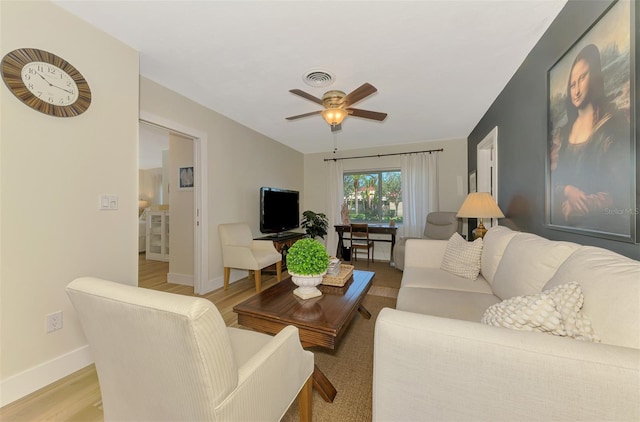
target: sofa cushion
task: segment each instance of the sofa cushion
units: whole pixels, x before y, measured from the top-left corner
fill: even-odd
[[[583,246],[574,253],[560,266],[555,274],[545,287],[546,289],[575,280],[580,284],[584,295],[584,305],[582,310],[591,320],[594,330],[601,338],[603,343],[640,349],[640,262],[623,256],[611,251],[600,248],[588,246]]]
[[[579,283],[571,282],[544,291],[536,295],[516,296],[496,304],[488,308],[481,320],[483,324],[527,331],[535,331],[549,333],[554,335],[571,337],[579,340],[599,342],[599,338],[594,332],[589,319],[581,311],[583,304],[583,296]]]
[[[441,266],[442,269],[456,275],[472,280],[476,279],[480,271],[480,264],[482,249],[482,237],[472,242],[468,242],[464,239],[456,232],[450,238],[447,244]]]
[[[492,284],[497,269],[506,248],[511,239],[519,233],[503,226],[494,226],[488,230],[483,239],[483,247],[481,261],[481,273],[490,285]]]
[[[407,267],[404,271],[401,283],[401,287],[411,287],[445,289],[489,294],[493,294],[490,286],[481,275],[474,281],[461,277],[438,268]]]
[[[495,296],[490,294],[439,289],[412,287],[402,287],[399,291],[397,300],[396,309],[404,311],[431,315],[434,316],[476,322],[480,321],[486,309],[501,300]]]
[[[530,233],[519,233],[511,239],[497,268],[492,284],[492,288],[495,295],[504,300],[516,296],[537,294],[541,292],[544,285],[548,282],[565,259],[580,246],[571,242],[552,241]]]

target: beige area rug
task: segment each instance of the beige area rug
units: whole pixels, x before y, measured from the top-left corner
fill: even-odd
[[[395,308],[395,298],[377,296],[368,293],[362,304],[372,313],[372,318],[368,321],[358,314],[354,319],[336,350],[331,351],[317,347],[308,349],[314,353],[315,362],[334,385],[337,390],[337,394],[333,403],[327,403],[314,390],[313,405],[313,420],[317,422],[331,421],[350,422],[364,422],[372,420],[372,386],[373,364],[373,338],[376,318],[381,309],[385,307]],[[297,400],[283,417],[282,422],[294,422],[299,420]]]

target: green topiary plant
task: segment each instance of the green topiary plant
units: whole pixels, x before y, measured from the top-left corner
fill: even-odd
[[[307,234],[312,238],[319,237],[323,239],[327,233],[328,225],[328,219],[324,213],[316,213],[312,211],[308,210],[303,212],[302,228],[305,229]]]
[[[327,271],[329,264],[329,256],[324,246],[319,241],[309,238],[305,238],[297,241],[289,248],[286,257],[287,268],[289,272],[298,275],[320,275]]]

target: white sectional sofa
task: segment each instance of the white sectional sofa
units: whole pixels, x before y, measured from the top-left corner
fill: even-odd
[[[483,241],[480,273],[475,281],[454,275],[440,268],[448,241],[417,239],[407,240],[404,272],[396,309],[383,309],[377,318],[374,345],[373,421],[497,421],[640,420],[640,263],[605,249],[549,240],[530,233],[521,233],[499,226],[490,229]],[[584,341],[543,332],[534,332],[487,325],[480,322],[487,308],[504,300],[513,301],[576,281],[585,299],[581,311],[591,322],[591,326],[601,342]]]

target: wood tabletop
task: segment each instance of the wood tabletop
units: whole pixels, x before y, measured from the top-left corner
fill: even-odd
[[[358,311],[366,318],[369,313],[360,305],[371,286],[375,272],[355,270],[351,279],[347,281],[344,287],[318,286],[323,293],[321,297],[303,300],[294,295],[293,290],[297,287],[288,276],[283,281],[237,305],[233,309],[238,315],[238,324],[262,332],[274,335],[287,325],[295,325],[299,330],[301,342],[304,347],[317,346],[335,349],[346,329]]]

